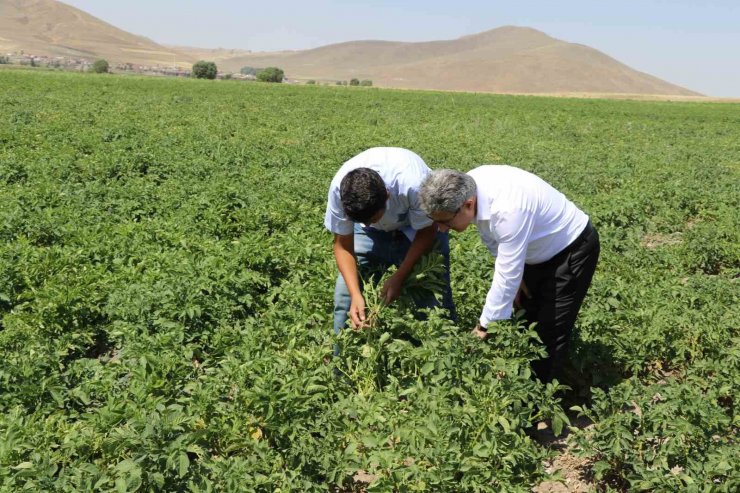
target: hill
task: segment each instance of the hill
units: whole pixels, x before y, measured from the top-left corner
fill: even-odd
[[[110,61],[149,65],[188,66],[198,59],[215,60],[221,70],[237,72],[242,66],[265,67],[275,65],[284,69],[288,78],[333,81],[355,78],[372,80],[376,86],[417,89],[522,93],[671,95],[676,96],[701,96],[694,92],[633,69],[590,47],[558,40],[532,28],[507,26],[452,40],[422,42],[354,41],[329,45],[309,50],[253,53],[245,50],[211,49],[163,46],[147,38],[129,33],[69,5],[53,0],[0,0],[0,53],[23,51],[39,55],[77,57],[90,59],[101,57]]]
[[[151,65],[157,64],[168,65],[178,62],[190,64],[194,61],[192,56],[163,46],[147,38],[129,33],[69,5],[53,0],[0,0],[0,53],[18,52],[22,50],[26,53],[39,55],[75,57],[91,59],[101,57],[114,62],[127,62]]]
[[[379,86],[403,88],[530,93],[626,93],[630,94],[699,95],[694,92],[633,69],[590,47],[558,40],[532,28],[507,26],[453,40],[412,43],[381,41],[357,41],[335,44],[304,51],[248,54],[223,61],[221,66],[234,71],[245,65],[259,67],[278,65],[292,78],[340,80],[354,77],[371,79]]]

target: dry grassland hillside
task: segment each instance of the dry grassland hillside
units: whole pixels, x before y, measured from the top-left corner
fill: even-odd
[[[144,37],[133,35],[73,7],[54,0],[0,0],[0,53],[23,51],[38,55],[89,58],[107,58],[110,62],[187,67],[197,59],[216,60],[221,71],[238,72],[244,65],[258,68],[280,66],[290,79],[332,82],[354,78],[372,80],[375,86],[398,88],[538,94],[613,94],[695,96],[699,94],[635,70],[592,48],[559,40],[531,28],[508,26],[452,40],[422,42],[354,41],[330,45],[308,50],[280,52],[250,52],[246,50],[211,49],[164,46]]]
[[[23,50],[26,54],[88,58],[105,58],[113,62],[127,62],[150,65],[160,64],[171,65],[176,62],[191,64],[194,60],[190,54],[185,54],[158,44],[145,37],[133,35],[69,5],[53,0],[0,0],[0,53],[11,53]]]

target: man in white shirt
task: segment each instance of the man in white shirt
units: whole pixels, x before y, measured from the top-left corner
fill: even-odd
[[[365,303],[358,275],[358,263],[364,276],[393,265],[399,268],[384,284],[380,292],[387,304],[399,297],[402,284],[418,260],[436,244],[438,250],[445,256],[447,289],[443,295],[443,307],[449,310],[451,317],[455,316],[449,284],[449,246],[447,233],[439,233],[434,223],[420,208],[418,193],[421,182],[431,171],[421,158],[409,150],[398,148],[371,148],[350,159],[338,170],[330,185],[324,225],[334,236],[333,251],[340,272],[335,287],[334,329],[337,334],[344,327],[349,316],[353,327],[362,327],[365,320]],[[430,307],[439,305],[432,297],[419,302],[420,307]]]
[[[496,258],[492,284],[477,326],[472,331],[483,339],[490,323],[511,317],[514,305],[524,307],[528,323],[537,322],[536,330],[546,347],[548,357],[533,364],[534,373],[545,383],[554,378],[567,357],[570,336],[580,307],[590,285],[600,253],[599,238],[588,217],[561,193],[540,178],[524,170],[504,165],[485,165],[472,170],[466,174],[452,170],[436,170],[427,177],[421,187],[421,207],[434,219],[441,231],[464,231],[471,223],[475,223],[482,241]]]

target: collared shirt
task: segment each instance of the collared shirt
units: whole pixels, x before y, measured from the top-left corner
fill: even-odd
[[[525,264],[539,264],[549,260],[573,242],[586,227],[589,218],[560,192],[534,174],[511,166],[501,165],[485,165],[471,170],[468,174],[475,180],[477,188],[477,210],[475,220],[480,237],[491,253],[496,257],[493,279],[480,320],[481,326],[486,327],[490,322],[509,318],[513,310],[512,305],[522,279]]]
[[[421,209],[419,199],[419,189],[422,181],[429,174],[430,170],[423,160],[414,152],[401,148],[379,147],[369,149],[350,159],[342,165],[332,180],[329,190],[324,225],[331,232],[340,235],[348,235],[353,233],[353,222],[345,214],[341,203],[340,184],[345,175],[355,169],[363,167],[377,171],[384,182],[389,193],[385,211],[380,220],[368,226],[384,231],[402,230],[409,240],[413,240],[416,231],[430,226],[433,222]]]

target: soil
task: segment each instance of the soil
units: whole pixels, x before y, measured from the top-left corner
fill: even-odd
[[[680,244],[682,241],[682,233],[678,232],[677,233],[663,234],[658,233],[645,235],[641,241],[642,246],[650,250],[660,247]]]
[[[562,478],[561,480],[545,480],[531,490],[535,493],[583,493],[596,491],[596,486],[592,479],[589,459],[578,457],[572,452],[572,444],[569,443],[567,430],[557,438],[547,423],[540,422],[533,437],[538,443],[557,452],[556,456],[544,462],[546,473]],[[571,418],[572,426],[583,429],[593,426],[591,422],[585,418]]]

